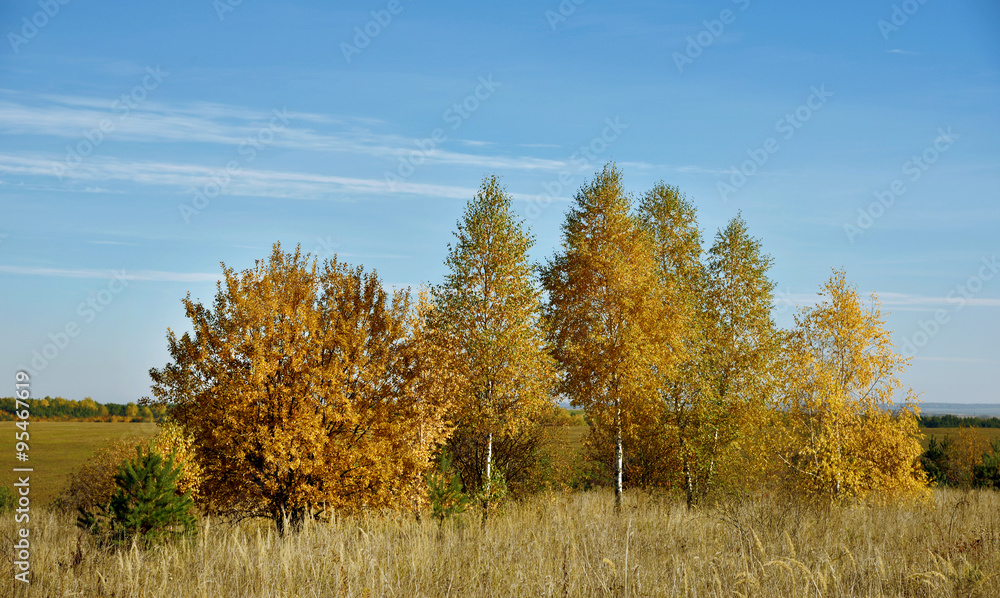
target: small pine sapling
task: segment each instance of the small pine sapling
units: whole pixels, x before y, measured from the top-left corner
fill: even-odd
[[[463,490],[458,474],[452,468],[450,455],[446,453],[441,456],[439,469],[428,474],[427,479],[429,500],[432,510],[432,515],[439,521],[439,526],[443,525],[444,520],[465,512],[468,508],[469,500]]]
[[[129,546],[135,541],[147,546],[158,544],[176,538],[192,535],[195,531],[195,518],[190,512],[193,502],[189,492],[177,494],[176,484],[182,468],[174,465],[174,453],[165,460],[162,455],[150,448],[144,453],[140,445],[136,450],[136,457],[122,463],[115,477],[115,490],[109,502],[99,505],[92,511],[81,507],[77,525],[89,530],[111,545],[118,547]]]

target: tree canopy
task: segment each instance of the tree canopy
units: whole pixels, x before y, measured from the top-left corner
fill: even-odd
[[[168,330],[168,345],[173,362],[150,372],[155,398],[174,407],[171,415],[193,436],[202,473],[201,491],[211,509],[225,513],[273,518],[282,530],[286,520],[295,524],[321,507],[339,509],[411,506],[423,490],[421,481],[435,447],[444,440],[445,430],[437,397],[421,393],[420,323],[407,292],[387,293],[376,275],[331,259],[320,267],[298,251],[285,253],[275,244],[271,257],[240,273],[226,267],[211,309],[187,297],[183,303],[194,330],[179,337]]]

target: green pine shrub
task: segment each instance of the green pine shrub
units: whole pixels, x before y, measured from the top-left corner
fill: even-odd
[[[115,477],[115,489],[110,501],[90,509],[81,507],[77,525],[89,530],[108,544],[117,547],[130,546],[134,541],[144,546],[149,546],[195,534],[196,521],[191,512],[193,501],[189,491],[183,494],[177,493],[176,484],[182,469],[179,465],[175,466],[173,453],[166,459],[150,447],[144,453],[140,445],[136,450],[136,457],[121,464]]]

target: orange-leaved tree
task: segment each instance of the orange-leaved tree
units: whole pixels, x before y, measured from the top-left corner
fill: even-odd
[[[918,409],[913,391],[905,388],[905,402],[897,408],[892,400],[903,388],[898,376],[909,361],[896,353],[886,327],[875,296],[866,310],[857,289],[847,283],[844,271],[835,271],[824,287],[825,300],[813,307],[803,308],[796,317],[796,327],[789,333],[784,350],[779,407],[774,416],[779,423],[774,440],[779,444],[777,454],[793,487],[806,495],[838,499],[851,497],[886,500],[920,490],[926,487],[926,477],[917,460],[922,452],[916,414]]]
[[[434,307],[432,323],[455,356],[448,371],[452,383],[447,390],[456,428],[449,444],[458,465],[467,491],[481,491],[484,517],[488,515],[493,489],[495,446],[508,450],[553,405],[551,390],[555,382],[555,367],[540,326],[541,306],[528,253],[534,241],[513,211],[511,199],[495,176],[486,178],[475,198],[467,204],[463,218],[457,223],[456,244],[450,247],[446,263],[449,269],[442,284],[433,288]],[[504,457],[511,458],[511,450],[503,451]]]
[[[421,393],[428,383],[419,346],[420,323],[406,291],[388,294],[375,274],[330,259],[321,266],[298,251],[285,254],[277,243],[269,258],[240,273],[224,266],[224,282],[220,282],[213,306],[207,307],[187,297],[183,302],[194,331],[180,336],[168,330],[168,345],[173,362],[150,371],[155,399],[174,406],[171,415],[191,435],[202,476],[200,490],[207,509],[227,515],[271,517],[282,532],[323,508],[345,510],[412,507],[433,450],[447,434],[436,397]]]
[[[660,276],[652,237],[631,213],[631,199],[623,189],[620,172],[610,163],[577,193],[564,225],[562,247],[543,269],[543,284],[548,293],[546,319],[554,354],[561,368],[559,391],[576,405],[584,408],[597,430],[612,439],[615,449],[613,468],[616,511],[620,509],[623,486],[623,445],[625,436],[632,436],[643,421],[655,416],[657,376],[666,374],[674,365],[677,333],[674,324],[676,316],[673,298]]]

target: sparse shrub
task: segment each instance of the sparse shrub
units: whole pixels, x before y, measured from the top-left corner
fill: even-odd
[[[109,502],[98,505],[96,509],[80,509],[79,526],[87,529],[109,544],[118,547],[130,545],[135,539],[144,545],[152,545],[178,537],[187,536],[195,532],[195,519],[190,513],[193,503],[189,492],[179,495],[176,490],[176,484],[183,468],[174,464],[174,454],[165,459],[151,447],[144,453],[141,447],[136,447],[136,458],[122,462],[115,477],[115,490]]]
[[[495,513],[502,510],[507,500],[509,493],[505,475],[503,471],[500,467],[492,467],[489,483],[483,486],[477,494],[476,498],[483,508],[483,520],[485,521],[491,513]]]

